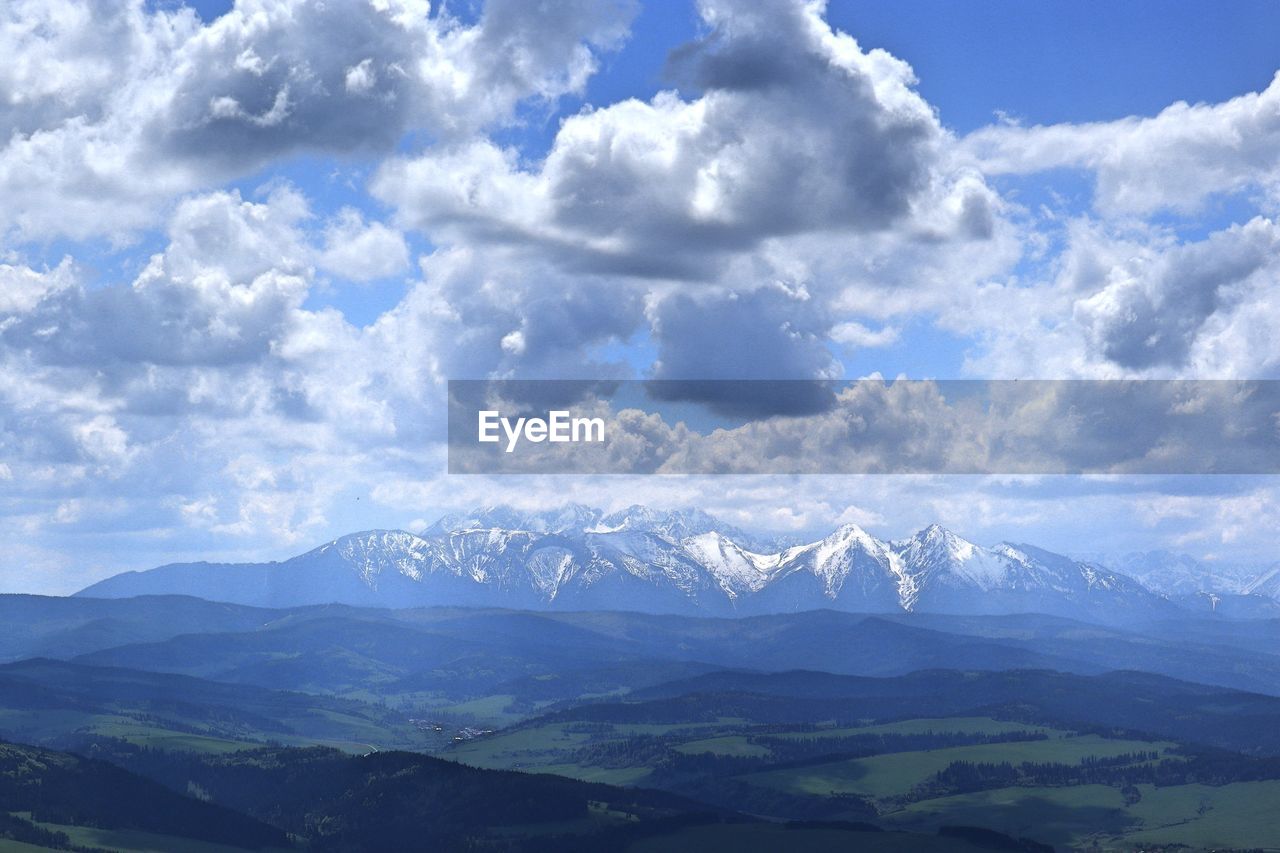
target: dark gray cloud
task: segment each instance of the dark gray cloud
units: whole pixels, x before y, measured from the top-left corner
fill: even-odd
[[[711,32],[677,52],[672,66],[694,91],[693,98],[666,91],[649,103],[626,101],[565,119],[541,167],[529,171],[486,141],[387,165],[374,185],[375,193],[398,208],[402,219],[438,238],[535,244],[570,269],[644,277],[713,278],[720,253],[747,250],[770,238],[806,232],[876,231],[903,220],[935,181],[944,133],[931,109],[914,90],[910,67],[882,52],[864,53],[850,37],[831,31],[813,5],[781,0],[760,4],[717,0],[700,5]]]
[[[806,380],[834,377],[839,368],[826,344],[830,325],[822,310],[808,298],[775,287],[744,293],[688,295],[676,294],[659,302],[653,312],[653,332],[658,350],[650,392],[661,398],[712,403],[718,410],[733,414],[811,414],[829,407],[834,400],[830,390],[820,382],[766,382],[770,380]],[[753,391],[745,394],[721,382],[667,382],[662,380],[754,380]]]
[[[1184,367],[1198,335],[1210,316],[1228,307],[1241,296],[1240,285],[1261,271],[1274,276],[1280,242],[1280,233],[1270,220],[1260,219],[1216,233],[1201,242],[1178,246],[1152,258],[1139,259],[1105,270],[1108,280],[1097,293],[1076,303],[1075,313],[1103,357],[1124,368],[1140,370],[1156,367]]]
[[[396,13],[372,3],[275,3],[256,16],[234,12],[213,22],[206,37],[188,44],[167,111],[154,117],[147,131],[170,156],[213,161],[232,171],[299,151],[345,152],[388,150],[411,127],[438,138],[455,137],[506,119],[517,101],[530,96],[550,98],[581,85],[594,62],[589,47],[613,44],[625,31],[635,3],[559,0],[531,9],[528,3],[495,0],[486,4],[474,27],[466,27],[442,14],[426,19],[425,9],[408,6]]]

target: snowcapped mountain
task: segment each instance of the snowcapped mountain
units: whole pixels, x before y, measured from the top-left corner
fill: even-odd
[[[919,586],[915,610],[964,614],[1028,612],[1123,619],[1127,616],[1155,615],[1167,609],[1165,600],[1132,579],[1093,563],[1079,562],[1026,544],[1001,543],[989,549],[974,545],[935,525],[909,539],[895,544]]]
[[[570,505],[534,514],[496,505],[446,517],[420,532],[372,531],[345,536],[281,563],[226,565],[186,564],[118,575],[83,590],[79,595],[109,598],[169,593],[266,606],[339,603],[399,607],[437,605],[498,606],[538,609],[622,609],[661,613],[754,614],[827,608],[870,613],[917,612],[971,614],[1034,612],[1111,622],[1176,613],[1171,602],[1124,574],[1025,545],[978,546],[935,524],[906,539],[886,543],[851,523],[816,541],[780,547],[776,541],[747,534],[697,510],[661,511],[637,505],[609,515],[581,505]]]
[[[1134,578],[1150,589],[1172,596],[1188,596],[1202,593],[1235,594],[1245,593],[1249,582],[1249,571],[1236,567],[1226,567],[1207,564],[1188,555],[1161,550],[1131,553],[1105,561],[1110,568]]]
[[[1231,618],[1280,618],[1280,564],[1260,570],[1246,565],[1210,563],[1200,561],[1189,555],[1162,550],[1135,552],[1099,560],[1112,570],[1136,580],[1149,590],[1165,597],[1187,610],[1203,613],[1207,612]]]
[[[657,534],[673,541],[683,541],[709,533],[717,533],[752,551],[763,552],[774,550],[794,543],[784,537],[758,537],[741,529],[727,524],[699,509],[687,509],[671,511],[659,510],[639,505],[633,505],[623,510],[601,517],[591,532],[601,533],[634,530]]]
[[[759,554],[747,550],[719,532],[709,531],[686,538],[682,542],[683,549],[714,578],[728,597],[733,600],[758,592],[769,583],[778,564],[778,555]]]
[[[887,544],[876,539],[856,525],[846,524],[819,541],[789,548],[773,556],[776,565],[760,597],[759,606],[768,611],[790,611],[824,606],[866,612],[895,612],[914,609],[914,585],[900,559]]]

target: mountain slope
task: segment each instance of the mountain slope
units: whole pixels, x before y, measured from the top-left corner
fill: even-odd
[[[1228,570],[1208,565],[1187,555],[1161,550],[1129,553],[1107,561],[1108,566],[1143,583],[1147,588],[1171,595],[1182,596],[1206,592],[1225,594],[1236,594],[1242,592],[1247,582],[1241,570]]]
[[[782,716],[806,714],[815,721],[833,713],[865,718],[892,719],[910,714],[944,717],[993,715],[1004,719],[1034,719],[1066,725],[1099,724],[1260,756],[1280,757],[1280,697],[1215,687],[1142,672],[1118,671],[1089,675],[1040,670],[960,671],[937,669],[890,677],[862,677],[813,671],[751,672],[718,671],[638,690],[622,702],[585,705],[548,715],[559,719],[665,722],[675,703],[697,696],[703,703],[702,714],[713,720],[727,708],[749,708],[748,697],[791,700]],[[779,708],[778,703],[762,702],[761,708]],[[538,717],[523,725],[537,726]]]
[[[130,643],[158,641],[198,629],[206,632],[252,630],[268,624],[282,615],[273,611],[182,596],[154,596],[109,600],[82,598],[5,594],[0,596],[0,662],[33,657],[65,658],[95,650]]]
[[[1260,595],[1275,599],[1280,599],[1280,564],[1275,564],[1247,582],[1241,590],[1244,594],[1253,595]]]
[[[228,808],[178,794],[154,781],[139,776],[105,762],[36,747],[0,742],[0,812],[30,813],[35,821],[113,829],[142,831],[172,836],[171,841],[190,839],[248,849],[292,847],[286,833]],[[0,833],[0,846],[6,836]]]
[[[0,666],[0,737],[59,748],[76,745],[77,738],[106,733],[157,745],[259,743],[273,740],[285,743],[365,744],[374,739],[380,744],[420,748],[426,741],[400,712],[365,702],[272,689],[265,686],[224,683],[179,674],[40,659],[33,659]]]

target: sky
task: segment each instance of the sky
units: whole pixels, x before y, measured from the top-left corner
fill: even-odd
[[[892,539],[936,521],[980,543],[1011,539],[1091,555],[1168,547],[1212,562],[1272,563],[1280,484],[1266,475],[912,476],[448,476],[445,471],[445,383],[450,379],[567,378],[1280,379],[1280,47],[1280,7],[1270,0],[1138,2],[870,0],[571,0],[428,3],[417,0],[84,3],[14,0],[0,15],[0,283],[0,591],[67,593],[116,572],[176,561],[281,559],[354,529],[417,526],[478,503],[699,506],[737,525],[803,535],[851,520]]]

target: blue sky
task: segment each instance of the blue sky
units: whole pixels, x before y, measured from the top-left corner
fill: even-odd
[[[1276,70],[1274,36],[1280,15],[1274,3],[1258,0],[1213,5],[1177,0],[1156,6],[1134,0],[1115,2],[1049,0],[1033,3],[1004,0],[992,2],[948,2],[944,0],[906,0],[900,3],[832,2],[828,18],[869,45],[881,46],[911,63],[920,79],[920,91],[939,108],[945,123],[963,133],[980,128],[999,110],[1028,124],[1099,121],[1154,114],[1176,100],[1216,102],[1267,86]]]
[[[356,528],[412,525],[469,502],[547,504],[566,493],[563,481],[452,480],[443,474],[442,382],[461,377],[851,378],[1276,378],[1280,357],[1269,343],[1280,330],[1280,162],[1279,7],[1273,2],[886,2],[560,0],[538,5],[502,0],[449,4],[259,1],[52,7],[11,4],[1,104],[0,329],[0,535],[17,544],[0,588],[68,591],[105,573],[177,559],[279,557]],[[1088,528],[1102,550],[1166,546],[1214,559],[1262,562],[1273,544],[1245,522],[1280,512],[1272,480],[1241,477],[1207,491],[1185,479],[1103,482],[865,479],[595,480],[575,485],[591,503],[698,504],[740,521],[816,531],[843,517],[895,536],[936,520],[981,540],[1016,538],[1067,548]]]

